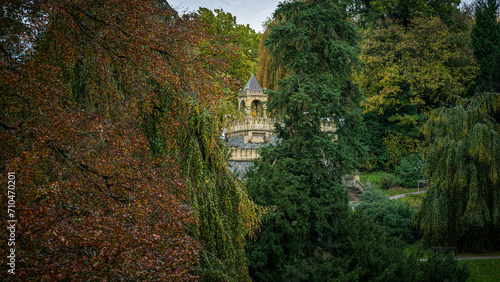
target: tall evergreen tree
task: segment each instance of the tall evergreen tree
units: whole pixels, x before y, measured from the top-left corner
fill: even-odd
[[[475,56],[480,66],[481,73],[478,77],[478,84],[476,92],[500,92],[500,24],[498,21],[498,15],[500,4],[499,0],[478,0],[475,12],[475,24],[472,29],[471,38]]]
[[[317,0],[304,2],[294,2],[279,5],[274,15],[276,21],[267,38],[265,45],[275,60],[286,69],[288,75],[279,81],[277,91],[268,91],[269,99],[268,109],[281,119],[276,130],[281,142],[262,151],[262,159],[257,162],[254,170],[248,173],[247,183],[248,191],[257,204],[274,208],[268,214],[257,239],[249,244],[247,254],[251,276],[255,279],[266,281],[296,278],[307,279],[321,263],[321,258],[331,257],[336,241],[344,231],[349,209],[347,193],[340,184],[341,176],[354,167],[360,148],[357,131],[361,120],[358,106],[362,96],[355,85],[350,82],[351,69],[358,63],[358,32],[346,18],[345,9],[335,5],[330,1]],[[335,135],[321,130],[321,122],[328,119],[337,124],[338,141],[333,141]]]

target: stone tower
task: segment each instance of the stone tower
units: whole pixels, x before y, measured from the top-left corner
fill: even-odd
[[[230,124],[227,137],[228,144],[231,148],[232,155],[229,161],[230,167],[237,171],[243,171],[251,164],[253,160],[259,157],[258,152],[258,148],[267,145],[276,139],[273,133],[274,121],[268,117],[266,104],[267,100],[267,96],[258,82],[253,73],[242,91],[239,91],[238,100],[239,110],[242,114],[243,120],[235,120]]]
[[[240,89],[238,97],[239,110],[248,118],[258,118],[256,117],[267,118],[266,107],[265,102],[267,102],[267,96],[258,82],[254,74],[252,74],[246,85],[242,91]]]
[[[231,125],[229,134],[230,144],[232,146],[240,148],[256,148],[269,142],[273,128],[273,121],[267,117],[267,108],[266,104],[267,100],[267,96],[258,82],[255,76],[252,74],[243,90],[239,91],[238,99],[239,109],[244,119],[240,121],[234,121]]]

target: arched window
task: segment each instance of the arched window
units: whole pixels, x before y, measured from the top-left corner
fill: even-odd
[[[241,113],[244,117],[245,113],[245,107],[246,109],[245,101],[243,100],[241,100],[239,107],[240,114]]]
[[[251,104],[251,116],[254,117],[262,117],[263,112],[262,107],[262,103],[258,100],[253,100]]]

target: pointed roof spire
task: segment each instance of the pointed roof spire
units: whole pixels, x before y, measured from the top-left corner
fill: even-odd
[[[246,91],[248,89],[252,91],[258,91],[263,92],[263,90],[259,83],[254,75],[255,74],[252,74],[246,85],[243,90],[244,91]]]

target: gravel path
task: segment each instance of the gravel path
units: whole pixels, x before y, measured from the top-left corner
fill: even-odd
[[[471,257],[455,257],[457,261],[458,260],[469,260],[486,259],[500,259],[500,256],[475,256]],[[427,261],[427,259],[421,259],[418,261]]]
[[[407,196],[405,195],[413,194],[417,194],[424,193],[427,191],[425,190],[421,190],[423,191],[414,192],[410,193],[400,194],[389,197],[389,199],[397,199]]]

